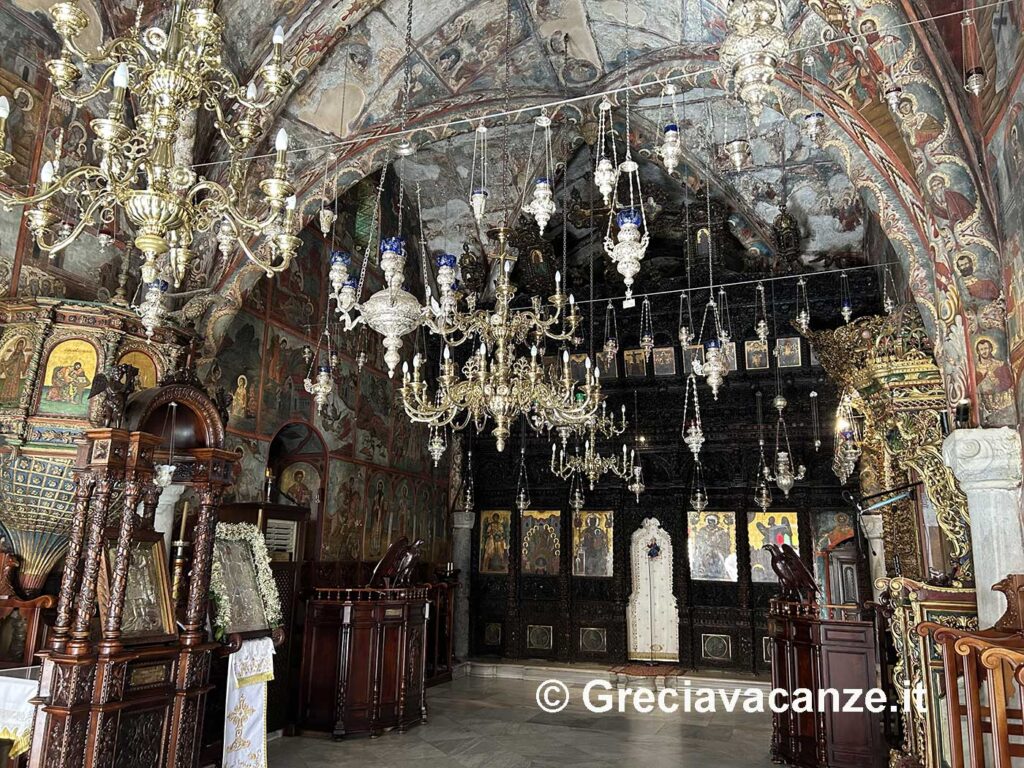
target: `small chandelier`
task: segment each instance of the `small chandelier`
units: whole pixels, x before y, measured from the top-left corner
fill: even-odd
[[[437,467],[447,447],[447,425],[443,425],[431,424],[429,428],[429,434],[427,446],[427,450],[433,461],[434,467]]]
[[[651,314],[651,303],[649,297],[645,296],[641,309],[641,317],[639,343],[644,353],[644,357],[645,361],[650,361],[655,343],[652,319]]]
[[[764,471],[764,479],[770,482],[774,482],[787,498],[796,481],[803,480],[806,474],[806,468],[801,464],[794,470],[787,426],[784,417],[784,410],[787,404],[785,397],[778,393],[772,402],[778,413],[776,429],[775,460],[774,475],[766,465]]]
[[[759,124],[765,106],[776,97],[772,83],[789,49],[787,38],[783,25],[783,16],[778,0],[730,0],[726,13],[727,34],[719,50],[719,59],[726,71],[726,81],[734,95],[744,103],[755,125]]]
[[[612,202],[612,196],[617,184],[618,174],[618,164],[615,145],[611,137],[611,116],[612,104],[605,96],[598,106],[598,129],[596,143],[596,157],[594,173],[594,182],[602,196],[605,205],[610,206]],[[609,157],[607,150],[610,144],[611,157]]]
[[[532,198],[528,204],[523,207],[523,211],[534,218],[538,226],[539,234],[543,235],[545,229],[552,216],[556,211],[556,205],[553,198],[552,183],[554,168],[551,143],[551,119],[544,111],[534,120],[534,129],[531,137],[530,156],[532,158],[537,129],[541,129],[543,133],[543,143],[541,164],[543,171],[543,176],[536,178]]]
[[[596,483],[601,477],[609,472],[620,478],[629,479],[633,474],[634,455],[627,453],[627,446],[623,443],[621,457],[615,456],[606,457],[601,455],[597,446],[599,439],[609,439],[625,432],[627,425],[625,418],[625,405],[622,409],[621,421],[617,422],[608,416],[603,402],[601,416],[595,413],[582,427],[560,429],[564,445],[560,451],[556,445],[552,445],[550,467],[552,472],[563,480],[571,479],[577,476],[584,478],[588,481],[590,490],[594,489]],[[568,454],[564,447],[568,436],[573,431],[577,436],[577,443],[573,454]],[[580,453],[579,440],[583,440],[583,454]]]
[[[544,339],[566,341],[574,336],[580,317],[573,299],[562,292],[560,278],[556,280],[556,291],[545,310],[539,297],[534,297],[530,308],[513,311],[511,307],[517,289],[509,280],[513,258],[507,250],[507,229],[494,230],[499,246],[494,260],[499,264],[494,310],[476,309],[474,296],[465,295],[466,307],[448,315],[428,313],[424,321],[429,329],[443,338],[444,346],[435,392],[431,393],[423,377],[421,356],[415,355],[411,372],[406,362],[401,391],[405,411],[413,422],[450,425],[459,430],[473,422],[479,432],[489,420],[495,423],[492,430],[498,451],[503,451],[513,418],[525,415],[536,429],[583,424],[597,411],[600,400],[599,368],[587,357],[583,383],[573,381],[568,352],[563,352],[561,371],[549,371],[540,365],[537,341]],[[477,344],[476,350],[458,371],[452,358],[452,349],[468,342]],[[533,340],[529,358],[516,355],[517,345]]]
[[[214,10],[214,0],[178,1],[167,28],[132,26],[127,33],[87,52],[78,39],[90,22],[75,0],[55,4],[50,12],[63,46],[59,57],[46,62],[55,93],[77,108],[81,106],[98,114],[91,122],[95,160],[60,173],[61,151],[45,166],[35,189],[28,194],[0,193],[4,206],[24,206],[29,228],[40,250],[54,256],[99,222],[113,222],[120,210],[134,228],[134,244],[144,256],[143,283],[152,283],[166,266],[166,277],[178,285],[186,273],[196,233],[218,228],[218,240],[238,247],[270,277],[287,269],[301,241],[292,233],[293,213],[285,207],[294,190],[287,171],[288,137],[283,130],[277,135],[275,161],[269,175],[260,182],[264,210],[243,209],[238,189],[198,176],[180,146],[185,144],[182,126],[204,111],[215,114],[214,125],[237,162],[254,147],[274,102],[288,91],[294,79],[283,57],[284,34],[280,27],[274,32],[272,56],[259,70],[260,89],[254,81],[244,86],[223,63],[223,21]],[[71,227],[59,210],[81,209],[79,221]],[[267,249],[250,247],[249,240],[259,237],[269,244]],[[0,148],[6,142],[6,120],[0,121]],[[105,109],[88,105],[109,93]],[[0,154],[0,166],[9,166],[10,154]],[[129,120],[129,95],[137,110]]]

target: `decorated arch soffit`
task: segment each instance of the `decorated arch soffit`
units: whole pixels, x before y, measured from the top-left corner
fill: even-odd
[[[813,13],[800,3],[785,3],[794,49],[820,44],[792,58],[782,78],[780,111],[799,121],[812,100],[834,121],[822,144],[878,219],[902,262],[912,292],[933,338],[950,400],[981,393],[980,412],[984,425],[1015,422],[1001,295],[990,287],[999,284],[1001,272],[993,227],[960,131],[931,64],[906,21],[905,11],[891,2],[812,0]],[[404,58],[404,1],[337,4],[271,3],[264,26],[283,21],[308,75],[273,125],[287,127],[296,146],[320,146],[340,137],[359,136],[359,141],[336,150],[313,150],[297,154],[292,164],[307,219],[317,210],[325,166],[335,168],[337,195],[388,161],[387,135],[397,129]],[[501,74],[505,0],[486,0],[455,8],[424,5],[414,17],[413,93],[409,127],[443,124],[504,108]],[[515,108],[623,84],[622,4],[569,0],[550,14],[542,4],[513,2],[513,89],[508,104]],[[720,3],[690,2],[685,20],[663,18],[643,1],[633,4],[648,20],[632,18],[634,77],[652,81],[668,72],[689,73],[687,86],[721,90],[721,76],[710,72],[725,28]],[[207,316],[205,324],[209,352],[216,350],[235,310],[261,273],[236,257],[216,272],[223,298]],[[891,67],[905,89],[896,125],[879,98],[880,82]],[[471,129],[463,123],[416,136],[422,152]],[[582,134],[586,118],[579,110],[566,110],[560,117]],[[260,179],[259,168],[252,168],[250,179]]]

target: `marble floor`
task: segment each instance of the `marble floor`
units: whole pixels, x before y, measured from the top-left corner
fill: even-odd
[[[766,768],[771,765],[768,753],[771,730],[770,714],[725,713],[703,714],[590,713],[580,702],[582,689],[573,687],[570,706],[556,714],[544,714],[536,703],[537,682],[466,677],[428,690],[429,721],[404,734],[388,733],[378,739],[354,738],[336,742],[324,737],[307,736],[277,739],[269,744],[269,768],[323,768],[352,765],[361,768],[560,768],[568,765],[607,768],[638,765],[647,768]]]

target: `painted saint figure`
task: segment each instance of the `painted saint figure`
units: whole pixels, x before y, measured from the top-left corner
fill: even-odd
[[[27,348],[26,338],[19,338],[11,350],[6,353],[0,361],[0,402],[9,403],[17,400],[31,358],[31,354]]]
[[[71,366],[59,366],[53,369],[51,384],[46,396],[47,401],[81,404],[84,400],[84,396],[91,383],[80,361],[75,361]]]

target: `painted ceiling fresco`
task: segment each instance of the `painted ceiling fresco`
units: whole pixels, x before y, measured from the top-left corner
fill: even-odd
[[[984,423],[1012,422],[1016,408],[1007,392],[1009,354],[1001,298],[977,286],[1001,279],[993,186],[981,172],[983,154],[964,130],[972,118],[952,82],[960,64],[950,58],[949,24],[906,25],[908,14],[936,12],[932,3],[904,4],[889,0],[784,0],[784,19],[793,52],[777,83],[781,101],[759,126],[747,128],[753,144],[752,167],[736,174],[720,163],[707,119],[685,120],[686,178],[667,179],[655,169],[645,173],[664,199],[677,199],[682,186],[710,186],[713,198],[731,210],[732,234],[748,251],[771,252],[770,225],[783,202],[801,224],[804,268],[825,265],[838,258],[877,258],[864,250],[864,222],[873,216],[889,239],[937,347],[951,398],[985,390],[981,410]],[[416,130],[421,151],[400,174],[423,187],[424,222],[433,245],[454,250],[477,236],[464,204],[472,119],[506,107],[518,108],[621,86],[627,79],[648,84],[641,95],[656,100],[656,78],[679,76],[684,99],[709,103],[718,130],[725,130],[738,110],[723,97],[724,78],[717,66],[717,47],[725,35],[724,1],[511,0],[511,35],[506,35],[506,0],[414,1],[411,50],[406,57],[406,0],[220,0],[229,62],[250,73],[268,56],[273,26],[281,23],[299,67],[297,87],[267,126],[267,136],[286,126],[296,145],[308,148],[291,163],[309,216],[315,212],[326,168],[333,169],[332,194],[347,189],[388,161],[386,134],[407,125]],[[997,118],[1014,87],[1021,45],[1016,1],[978,21],[995,83],[981,112]],[[578,102],[556,115],[556,142],[566,150],[559,159],[582,157],[592,136],[592,100]],[[259,275],[236,257],[211,270],[221,296],[216,312],[236,310]],[[120,31],[134,23],[138,9],[135,0],[97,0],[96,14],[108,29]],[[640,107],[629,138],[640,157],[652,147],[662,116]],[[800,137],[796,128],[812,105],[825,113],[827,128],[817,147]],[[904,88],[896,114],[879,98],[887,77],[898,77]],[[207,135],[198,142],[210,160],[223,156],[223,150]],[[144,24],[166,13],[166,4],[145,4]],[[406,61],[412,82],[409,111],[402,111]],[[516,139],[517,175],[531,175]],[[22,11],[35,11],[36,0],[15,0]]]

